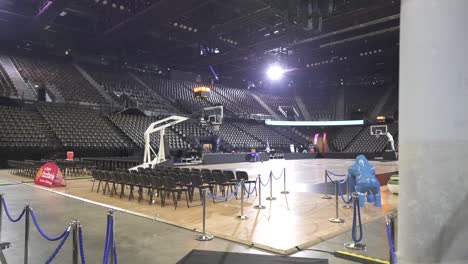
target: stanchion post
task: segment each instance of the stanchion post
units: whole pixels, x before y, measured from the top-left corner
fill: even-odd
[[[328,179],[327,170],[325,170],[325,181],[324,179],[325,184],[324,189],[325,187],[325,194],[322,196],[320,197],[323,199],[331,199],[332,197],[328,195],[328,189],[327,191],[328,187],[327,188]]]
[[[28,258],[29,242],[29,238],[30,220],[30,208],[29,204],[26,204],[25,211],[25,236],[24,255],[24,263],[27,264],[28,262]]]
[[[201,241],[208,241],[213,239],[214,237],[213,235],[206,233],[206,191],[207,193],[206,189],[203,189],[202,196],[203,194],[203,217],[202,222],[203,220],[202,234],[198,235],[196,238],[196,240]]]
[[[243,178],[240,182],[241,192],[241,208],[240,215],[238,217],[239,219],[244,220],[248,219],[249,218],[245,215],[244,214],[244,194],[245,190],[244,185],[244,180]]]
[[[352,241],[344,244],[345,248],[353,250],[366,250],[366,244],[361,243]],[[359,197],[357,193],[354,193],[352,194],[354,207],[359,207]],[[353,239],[356,235],[356,228],[353,227],[352,230],[353,234],[352,235]],[[355,218],[352,222],[357,223],[356,219]],[[353,218],[354,217],[358,214],[353,214]],[[357,208],[353,209],[356,210],[357,210]]]
[[[270,171],[269,179],[270,181],[270,196],[266,198],[266,200],[270,200],[271,201],[276,200],[276,197],[273,197],[272,192],[273,192],[272,187],[272,185],[273,179],[272,174],[273,176],[272,171]]]
[[[73,248],[72,259],[72,263],[74,264],[78,264],[78,221],[76,220],[72,222],[72,244]]]
[[[394,251],[396,250],[395,243],[395,237],[394,222],[394,218],[393,214],[388,214],[387,216],[386,214],[385,221],[388,226],[389,226],[391,238],[392,244]],[[393,258],[391,251],[389,251],[390,258],[389,258],[391,264],[395,262],[395,260],[391,258]]]
[[[347,177],[346,184],[346,193],[347,191],[346,198],[348,202],[350,198],[350,188],[349,184],[350,184],[349,178],[349,174]],[[352,208],[352,205],[351,204],[345,204],[342,206],[344,209],[348,209]]]
[[[0,242],[2,241],[1,238],[2,227],[3,215],[3,193],[0,193]]]
[[[339,192],[338,188],[338,184],[339,184],[337,180],[333,183],[335,183],[335,197],[336,217],[334,218],[330,218],[329,221],[333,223],[344,223],[344,219],[339,218],[338,211],[338,192]]]
[[[266,207],[261,204],[262,200],[261,192],[262,186],[261,180],[261,176],[259,173],[258,178],[258,198],[259,204],[254,206],[255,209],[265,209]]]
[[[287,169],[283,168],[283,181],[284,179],[283,191],[280,193],[285,194],[289,194],[289,191],[286,190],[286,170]]]
[[[110,245],[110,249],[109,254],[110,254],[109,259],[109,264],[113,264],[114,262],[114,229],[115,223],[114,212],[116,212],[112,209],[110,209],[109,212],[109,216],[112,220],[112,226],[111,241],[109,241]]]

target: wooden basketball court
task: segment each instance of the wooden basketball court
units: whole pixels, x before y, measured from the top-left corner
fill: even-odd
[[[213,165],[206,166],[200,165],[196,168],[244,170],[248,172],[251,179],[255,179],[259,175],[265,183],[271,170],[275,177],[279,177],[283,168],[286,168],[286,187],[290,194],[280,194],[283,188],[284,178],[273,180],[273,194],[277,199],[273,201],[264,200],[269,194],[269,186],[262,188],[262,203],[267,209],[259,210],[252,206],[258,204],[258,197],[254,195],[244,201],[244,215],[248,216],[248,220],[240,220],[240,197],[214,203],[210,198],[206,208],[206,228],[208,232],[216,236],[262,249],[282,254],[290,254],[297,251],[296,247],[305,248],[342,233],[351,230],[353,210],[341,208],[343,202],[339,198],[339,216],[346,221],[341,224],[331,223],[327,220],[335,216],[335,199],[326,200],[320,198],[322,194],[317,192],[318,188],[324,181],[324,171],[328,170],[338,174],[344,174],[353,161],[349,160],[316,159],[314,160],[272,160],[261,163],[244,163]],[[128,201],[127,195],[121,199],[116,195],[112,197],[106,194],[91,192],[92,181],[88,179],[67,180],[67,187],[51,189],[54,191],[120,208],[132,213],[155,220],[164,222],[192,230],[201,231],[202,227],[202,208],[200,198],[196,191],[195,196],[190,208],[186,207],[184,196],[180,201],[176,211],[172,205],[172,199],[168,198],[163,209],[159,204],[159,199],[152,205],[148,205],[148,200],[144,200],[139,203],[135,200]],[[398,197],[388,192],[387,187],[381,187],[382,207],[378,208],[366,203],[365,207],[361,210],[363,224],[382,217],[388,212],[397,209]],[[396,162],[371,162],[376,168],[377,173],[390,173],[398,170]],[[19,180],[18,177],[2,172],[1,177]],[[364,233],[364,237],[369,234]]]

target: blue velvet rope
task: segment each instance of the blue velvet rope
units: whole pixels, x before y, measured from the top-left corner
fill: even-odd
[[[114,239],[114,252],[113,250],[114,258],[114,264],[117,264],[117,253],[115,241]]]
[[[83,239],[82,228],[80,225],[78,228],[79,250],[80,252],[81,263],[84,264],[86,263],[85,259],[84,248]]]
[[[334,182],[336,181],[332,179],[328,174],[328,172],[326,175],[328,179],[332,182]],[[341,184],[347,181],[347,179],[345,179],[341,181],[337,179],[336,182],[340,183]]]
[[[104,253],[102,263],[104,264],[108,264],[108,252],[109,244],[110,226],[110,218],[107,218],[106,235],[104,249]]]
[[[266,186],[267,186],[270,180],[270,177],[268,177],[268,179],[266,183],[267,184],[263,184],[263,182],[260,176],[258,177],[259,179],[259,181],[261,185],[265,187]]]
[[[61,249],[64,244],[66,241],[69,235],[70,231],[70,227],[68,227],[64,236],[57,247],[52,254],[46,261],[45,263],[48,264],[52,262],[52,261]]]
[[[226,200],[230,198],[236,194],[240,185],[240,181],[236,186],[233,192],[229,193],[227,196],[223,197],[219,197],[215,195],[208,191],[207,193],[208,195],[209,196],[214,199],[219,200]]]
[[[340,177],[344,177],[349,175],[346,174],[336,174],[330,171],[326,170],[327,174],[331,174],[333,176]]]
[[[279,177],[277,179],[271,171],[271,173],[272,177],[276,180],[279,180],[283,175],[284,171],[283,169]]]
[[[256,182],[254,183],[254,187],[250,193],[246,187],[245,181],[244,184],[243,182],[245,193],[246,191],[248,195],[252,195],[256,190]]]
[[[394,246],[391,235],[390,228],[389,224],[386,223],[386,230],[387,238],[390,250],[390,263],[392,264],[396,264],[395,252],[394,251]]]
[[[26,208],[23,209],[23,210],[18,217],[19,218],[13,219],[10,214],[6,203],[4,198],[3,197],[2,195],[1,200],[3,201],[1,201],[3,205],[3,207],[8,218],[11,222],[17,222],[22,218],[26,211]]]
[[[41,235],[43,237],[47,240],[50,241],[56,241],[63,238],[66,234],[68,231],[70,224],[66,227],[63,233],[55,237],[51,237],[44,233],[44,232],[41,228],[38,223],[35,215],[33,210],[30,210],[30,214],[33,221],[34,225],[38,231]]]
[[[338,184],[338,186],[339,194],[342,200],[345,204],[348,204],[352,202],[352,197],[349,198],[349,200],[345,200],[342,190],[341,184]],[[348,184],[349,184],[349,182],[345,182]]]
[[[352,238],[355,243],[357,243],[361,241],[363,236],[362,231],[361,215],[360,212],[359,200],[357,198],[355,199],[354,200],[353,216],[352,231]],[[359,233],[360,231],[359,237],[357,240],[355,237],[356,219],[357,216],[359,223]]]

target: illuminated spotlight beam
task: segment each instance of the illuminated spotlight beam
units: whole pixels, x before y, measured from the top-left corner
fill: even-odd
[[[285,71],[281,66],[277,65],[273,65],[269,67],[266,73],[267,73],[267,77],[272,80],[278,80],[282,78],[284,74]]]

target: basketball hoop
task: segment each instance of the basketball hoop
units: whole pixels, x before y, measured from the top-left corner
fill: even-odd
[[[380,136],[380,134],[377,134],[375,136],[378,140]]]

